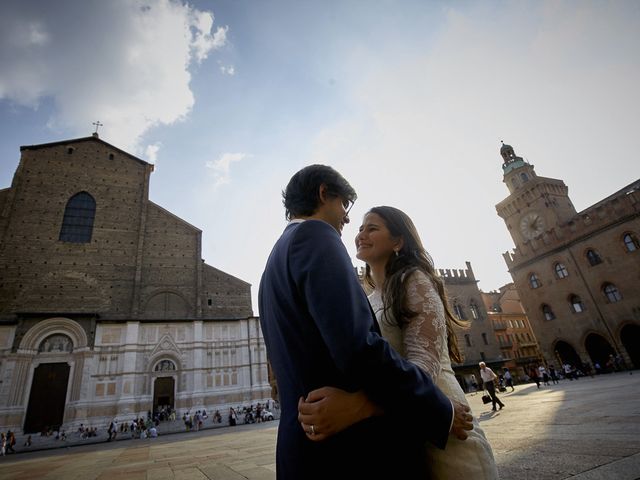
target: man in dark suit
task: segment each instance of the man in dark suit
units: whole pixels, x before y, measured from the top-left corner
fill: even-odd
[[[356,192],[340,174],[328,166],[312,165],[301,170],[292,177],[283,194],[286,216],[290,222],[272,250],[260,283],[259,296],[259,313],[269,359],[276,378],[281,406],[276,458],[277,478],[281,480],[356,478],[370,479],[395,478],[426,479],[424,442],[429,441],[441,448],[445,447],[450,430],[463,439],[471,426],[465,407],[451,402],[419,368],[401,358],[380,335],[375,318],[340,237],[344,224],[349,222],[348,209],[356,198]],[[321,442],[312,442],[305,434],[315,434],[313,425],[306,433],[298,421],[298,400],[310,391],[327,384],[352,392],[362,390],[384,415],[362,412],[364,420]]]

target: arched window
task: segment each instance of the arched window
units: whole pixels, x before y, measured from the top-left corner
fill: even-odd
[[[467,346],[469,347],[473,346],[471,344],[471,339],[469,334],[465,334],[464,337],[465,337],[465,341]]]
[[[85,192],[80,192],[69,199],[66,206],[59,238],[60,241],[76,243],[87,243],[91,241],[94,220],[96,207],[96,203],[92,196]]]
[[[568,272],[564,264],[560,263],[556,263],[554,268],[556,276],[560,279],[568,277]]]
[[[523,183],[528,181],[529,179],[526,173],[521,173],[520,176],[523,182]]]
[[[476,320],[480,318],[479,310],[475,302],[472,300],[470,303],[469,307],[471,312],[472,317]]]
[[[601,263],[602,262],[601,258],[597,252],[594,250],[590,249],[586,251],[586,256],[591,266],[594,266]]]
[[[542,311],[544,316],[546,320],[552,320],[556,318],[550,306],[546,304],[542,304]]]
[[[531,273],[529,277],[529,282],[530,286],[532,289],[536,289],[540,287],[542,285],[541,284],[536,274],[535,273]]]
[[[482,335],[483,341],[485,345],[488,345],[488,338],[486,333],[482,333]]]
[[[456,315],[459,319],[464,320],[466,319],[464,312],[461,305],[456,301],[455,303],[454,301],[453,309]]]
[[[570,301],[571,308],[574,313],[580,313],[584,311],[584,305],[580,297],[576,295],[571,295],[569,298],[569,303]]]
[[[608,283],[603,285],[603,292],[610,303],[615,303],[622,300],[622,296],[616,286],[610,283]]]
[[[640,247],[640,245],[637,239],[633,234],[629,233],[626,233],[623,238],[624,244],[628,252],[632,252],[638,250]]]

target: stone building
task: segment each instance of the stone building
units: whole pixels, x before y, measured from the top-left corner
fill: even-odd
[[[482,292],[481,295],[505,362],[504,367],[508,368],[515,380],[525,381],[531,367],[536,367],[543,363],[537,340],[522,306],[518,293],[513,283],[501,287],[498,291]]]
[[[466,392],[475,380],[479,384],[479,362],[483,361],[498,374],[504,364],[504,358],[493,330],[493,325],[489,317],[470,262],[466,262],[466,269],[439,269],[438,273],[445,283],[445,290],[453,312],[457,317],[468,322],[468,329],[455,328],[458,345],[464,356],[464,362],[460,364],[452,363],[457,378]]]
[[[11,186],[0,191],[0,426],[21,432],[36,432],[61,425],[69,431],[81,424],[103,427],[113,418],[133,418],[165,405],[183,411],[225,409],[270,398],[265,349],[257,316],[253,316],[249,284],[204,263],[201,254],[201,231],[148,199],[149,184],[153,166],[101,140],[96,134],[90,137],[20,148],[21,158]]]
[[[576,211],[568,195],[568,189],[562,180],[537,176],[533,166],[516,155],[513,147],[503,144],[500,151],[503,161],[503,179],[511,194],[496,206],[498,215],[504,220],[515,245],[514,251],[505,253],[504,257],[532,327],[540,344],[541,352],[547,363],[580,365],[584,363],[605,365],[611,356],[620,355],[627,365],[640,366],[640,179],[580,212]]]

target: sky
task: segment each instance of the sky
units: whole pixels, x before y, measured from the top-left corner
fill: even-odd
[[[347,178],[359,194],[342,237],[355,266],[363,266],[355,257],[354,237],[366,211],[377,204],[402,208],[413,220],[438,269],[463,269],[469,261],[483,291],[492,291],[512,281],[502,255],[515,246],[494,206],[510,193],[502,181],[500,141],[513,145],[517,155],[534,165],[538,176],[562,179],[578,212],[640,178],[640,1],[568,1],[282,0],[55,0],[3,0],[0,4],[0,189],[9,187],[19,161],[19,147],[90,136],[99,120],[99,138],[154,165],[149,199],[202,230],[202,255],[207,263],[252,284],[253,309],[256,315],[259,280],[270,250],[286,225],[280,193],[298,169],[315,162],[332,166]]]

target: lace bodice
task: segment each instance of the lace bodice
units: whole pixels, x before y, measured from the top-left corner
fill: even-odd
[[[384,317],[382,300],[380,292],[376,290],[368,297],[376,315],[382,334],[397,352],[429,374],[434,381],[438,378],[443,367],[451,369],[447,347],[447,332],[444,307],[433,282],[424,272],[417,270],[410,273],[405,280],[405,285],[407,290],[406,305],[410,310],[418,313],[400,328],[393,319]],[[387,312],[386,317],[390,317],[391,313]]]

